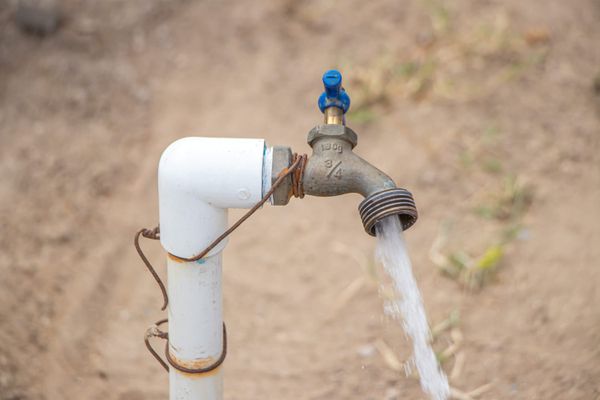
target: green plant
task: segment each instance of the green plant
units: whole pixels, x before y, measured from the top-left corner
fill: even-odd
[[[520,219],[531,203],[533,198],[533,191],[530,185],[524,184],[515,176],[510,174],[505,176],[503,184],[499,191],[488,195],[488,200],[483,204],[476,207],[475,210],[477,214],[483,217],[492,219],[514,221]]]

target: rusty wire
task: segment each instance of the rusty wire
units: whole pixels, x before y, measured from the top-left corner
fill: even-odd
[[[308,157],[304,154],[293,153],[291,165],[280,172],[268,191],[261,200],[257,203],[228,229],[208,246],[194,257],[188,258],[181,257],[168,253],[174,258],[181,261],[190,262],[200,260],[258,210],[273,194],[289,175],[292,181],[292,196],[303,199],[304,195],[302,180]],[[180,365],[172,358],[169,352],[169,345],[168,332],[160,331],[159,326],[168,322],[168,319],[162,319],[146,330],[144,338],[145,344],[148,350],[167,372],[170,368],[152,347],[149,341],[153,336],[166,340],[165,356],[169,364],[177,370],[188,373],[204,373],[216,369],[225,359],[227,352],[227,337],[225,324],[223,324],[223,345],[221,356],[212,364],[206,367],[193,369]],[[143,252],[140,245],[140,236],[154,240],[160,240],[160,226],[150,229],[142,229],[135,234],[134,245],[140,257],[159,286],[163,297],[163,305],[160,310],[165,310],[169,301],[165,286],[153,267]]]
[[[176,360],[171,357],[169,350],[169,341],[168,332],[165,332],[159,329],[159,326],[168,322],[168,319],[161,319],[152,326],[148,328],[145,334],[144,339],[146,347],[148,350],[166,371],[169,372],[169,363],[173,368],[186,373],[196,374],[209,372],[219,367],[225,360],[227,353],[227,334],[225,325],[223,322],[223,345],[220,357],[213,363],[208,366],[199,368],[190,368],[180,365]],[[168,365],[154,349],[150,343],[150,338],[155,337],[166,340],[165,349],[165,356],[168,362]]]
[[[190,258],[181,257],[168,253],[172,256],[182,261],[191,262],[197,261],[203,258],[223,240],[227,237],[244,222],[251,216],[272,196],[275,191],[284,181],[288,176],[295,173],[295,171],[300,170],[299,177],[300,178],[294,179],[292,175],[292,182],[297,181],[293,186],[298,188],[293,190],[294,196],[302,198],[304,195],[300,181],[306,162],[307,157],[306,154],[300,155],[294,152],[293,161],[289,167],[282,170],[275,181],[271,186],[270,190],[266,193],[260,201],[256,204],[221,235],[210,244],[202,251],[196,255]]]
[[[293,154],[292,165],[299,161],[298,167],[294,171],[292,175],[292,193],[295,197],[300,198],[304,198],[303,180],[303,176],[306,165],[307,159],[308,158],[306,154],[299,155],[296,153]]]
[[[168,345],[168,332],[161,331],[158,327],[164,323],[168,322],[168,319],[162,319],[157,321],[154,325],[148,328],[144,336],[145,345],[148,350],[167,372],[169,371],[169,367],[160,357],[156,352],[151,345],[149,341],[151,337],[157,337],[162,339],[166,339]]]
[[[168,304],[168,297],[166,289],[163,283],[151,264],[143,252],[140,245],[139,241],[140,235],[146,238],[154,240],[160,240],[160,230],[158,226],[153,229],[142,229],[136,233],[134,240],[134,245],[140,257],[146,266],[149,271],[152,275],[159,286],[162,293],[163,299],[163,304],[160,310],[165,310]]]
[[[208,366],[204,367],[196,368],[189,368],[181,365],[176,362],[171,356],[169,351],[168,340],[165,347],[165,355],[167,360],[171,366],[178,370],[182,372],[194,374],[206,373],[211,371],[219,367],[224,361],[226,357],[227,353],[227,336],[226,327],[223,322],[223,336],[222,349],[220,357],[213,363]]]

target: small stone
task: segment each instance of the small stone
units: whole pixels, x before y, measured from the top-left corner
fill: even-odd
[[[57,5],[52,1],[39,1],[24,1],[19,3],[15,16],[15,21],[22,31],[29,34],[41,37],[47,36],[57,31],[62,21],[62,15]]]
[[[374,346],[371,344],[367,344],[362,346],[361,346],[357,349],[357,353],[360,357],[367,358],[371,357],[375,354],[376,350]]]

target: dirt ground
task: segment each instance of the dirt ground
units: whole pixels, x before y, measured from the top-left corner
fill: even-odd
[[[156,168],[162,149],[181,136],[260,137],[307,153],[306,133],[323,118],[316,107],[322,71],[336,66],[343,71],[354,108],[347,121],[359,134],[358,152],[415,194],[420,220],[406,235],[432,327],[451,320],[449,329],[440,328],[434,344],[453,388],[475,399],[600,399],[600,113],[600,49],[600,3],[596,0],[558,1],[349,1],[338,4],[331,1],[80,1],[59,2],[64,17],[57,31],[41,37],[23,32],[15,20],[16,1],[0,1],[0,399],[166,399],[167,375],[146,351],[141,337],[150,323],[162,317],[160,293],[131,246],[134,231],[157,223]],[[382,293],[373,273],[374,239],[364,233],[357,211],[359,196],[293,199],[287,207],[266,207],[233,234],[224,257],[224,306],[231,347],[224,368],[227,399],[422,399],[418,380],[397,369],[411,357],[401,326],[382,315]],[[445,266],[483,265],[492,248],[492,266],[480,276],[441,273]],[[143,244],[164,275],[164,256],[157,242]],[[472,261],[456,262],[457,254]]]

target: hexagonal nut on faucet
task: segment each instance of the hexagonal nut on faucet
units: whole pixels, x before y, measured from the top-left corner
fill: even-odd
[[[336,124],[326,124],[324,125],[319,125],[313,128],[308,134],[307,139],[308,144],[312,147],[315,142],[319,139],[327,137],[328,138],[336,138],[344,140],[351,144],[353,149],[357,144],[357,134],[353,130],[349,128],[344,125]]]

